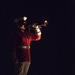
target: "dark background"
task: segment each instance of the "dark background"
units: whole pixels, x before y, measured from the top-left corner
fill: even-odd
[[[9,0],[1,0],[0,3],[0,64],[0,75],[13,75],[13,68],[11,56],[10,47],[10,39],[11,33],[12,33],[14,28],[14,24],[13,20],[18,17],[27,16],[28,18],[28,23],[30,24],[35,22],[38,23],[43,23],[45,19],[48,20],[48,25],[45,29],[45,27],[42,28],[42,39],[40,41],[34,42],[31,43],[31,55],[32,61],[28,75],[74,75],[75,73],[75,45],[75,21],[74,23],[75,17],[75,1],[73,0],[25,0],[13,0],[7,1]]]

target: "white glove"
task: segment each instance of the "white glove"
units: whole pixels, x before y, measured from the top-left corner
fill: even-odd
[[[36,25],[35,30],[37,35],[41,35],[41,31],[39,27],[37,26]]]
[[[39,27],[37,26],[34,27],[37,29],[39,29]]]

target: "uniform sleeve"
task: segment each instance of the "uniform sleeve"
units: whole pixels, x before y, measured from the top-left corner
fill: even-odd
[[[38,27],[36,28],[35,29],[35,33],[31,35],[32,39],[32,41],[37,41],[41,39],[41,31]]]

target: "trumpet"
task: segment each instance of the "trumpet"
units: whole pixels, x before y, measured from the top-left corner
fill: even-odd
[[[48,23],[48,21],[46,19],[43,24],[39,24],[35,23],[31,25],[28,26],[31,28],[36,28],[37,25],[39,27],[37,28],[47,27]]]

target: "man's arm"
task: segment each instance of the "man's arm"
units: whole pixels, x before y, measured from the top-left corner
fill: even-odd
[[[35,28],[35,33],[38,37],[40,35],[41,37],[41,31],[39,27],[37,25]]]
[[[34,27],[35,32],[36,33],[32,34],[32,41],[37,41],[41,39],[41,33],[42,35],[40,28],[37,26]]]

